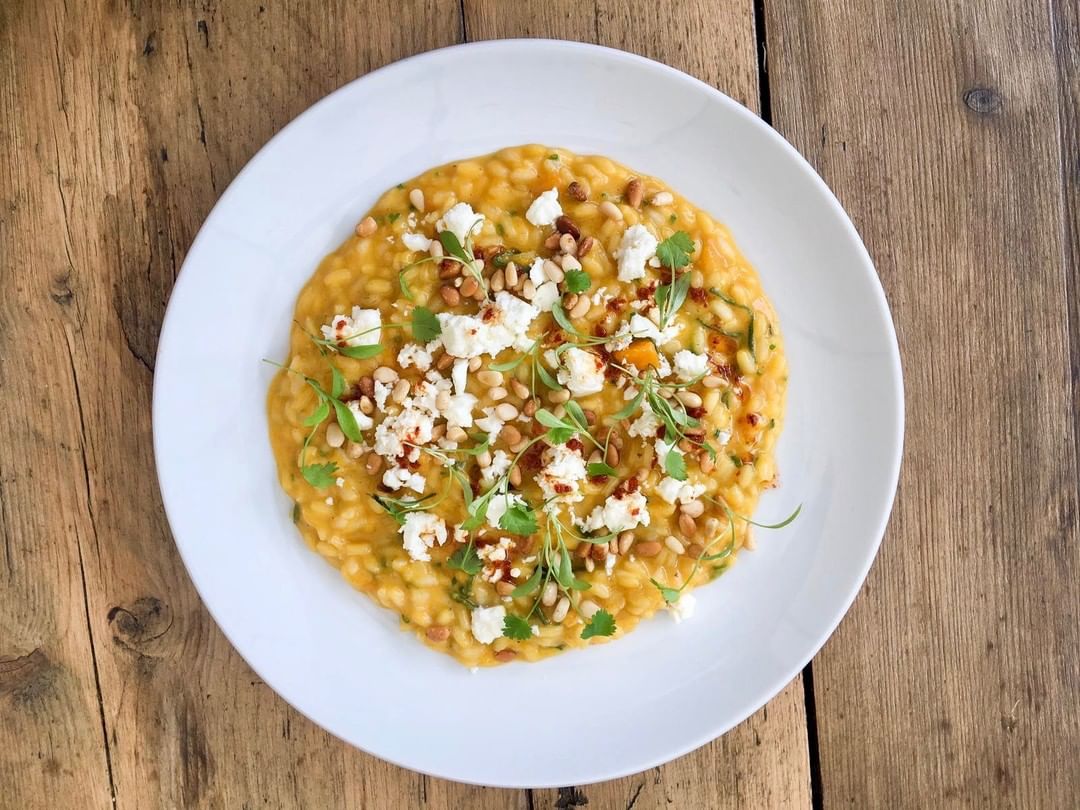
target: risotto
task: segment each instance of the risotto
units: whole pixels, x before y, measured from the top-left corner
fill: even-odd
[[[755,272],[739,252],[726,228],[660,182],[606,159],[532,144],[442,166],[387,191],[344,244],[324,259],[297,299],[289,356],[267,395],[270,435],[282,486],[294,501],[293,518],[308,545],[339,569],[347,581],[399,616],[402,627],[470,667],[538,658],[619,637],[661,609],[678,622],[694,612],[692,589],[718,577],[752,541],[750,519],[761,491],[778,483],[773,452],[782,424],[787,373],[778,321]]]

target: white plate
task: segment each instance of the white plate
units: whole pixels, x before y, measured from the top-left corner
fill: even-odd
[[[588,783],[634,773],[681,755],[715,738],[754,712],[794,677],[831,634],[862,584],[880,541],[895,492],[902,442],[902,387],[898,348],[884,294],[863,244],[832,192],[787,142],[745,108],[708,86],[667,66],[617,51],[562,41],[492,41],[435,51],[389,66],[341,88],[296,119],[255,156],[224,194],[197,236],[174,289],[160,339],[154,390],[154,447],[164,502],[181,555],[206,606],[245,660],[283,698],[328,731],[381,758],[436,776],[495,786],[552,786]],[[267,436],[264,399],[273,371],[261,358],[284,358],[295,297],[322,257],[340,243],[383,190],[434,165],[529,141],[605,155],[660,178],[727,224],[760,274],[780,316],[791,366],[787,424],[778,448],[782,487],[764,497],[757,515],[773,519],[804,503],[802,516],[784,532],[758,532],[759,546],[719,581],[700,590],[697,616],[679,625],[660,614],[617,643],[555,657],[539,664],[504,666],[474,674],[397,629],[397,617],[350,588],[337,571],[304,545],[290,520],[290,503],[279,487]]]

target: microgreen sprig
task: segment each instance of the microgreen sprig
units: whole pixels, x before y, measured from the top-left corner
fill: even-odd
[[[756,360],[757,358],[755,346],[755,310],[751,307],[737,302],[715,287],[710,287],[709,292],[729,305],[745,311],[748,316],[748,322],[746,332],[747,347],[752,357]],[[709,328],[731,337],[736,337],[737,333],[734,335],[707,324],[702,324]]]
[[[467,235],[463,245],[454,233],[447,230],[438,232],[438,238],[443,247],[446,254],[445,258],[450,258],[461,263],[464,267],[476,280],[484,292],[485,297],[489,297],[489,292],[487,282],[482,273],[481,267],[472,254],[472,242],[471,233]]]
[[[678,273],[679,269],[686,267],[690,262],[690,257],[694,249],[694,242],[685,231],[678,231],[657,246],[656,254],[662,265],[669,269],[671,276],[669,282],[658,287],[655,294],[655,298],[659,312],[659,328],[663,330],[685,301],[690,287],[690,272]]]

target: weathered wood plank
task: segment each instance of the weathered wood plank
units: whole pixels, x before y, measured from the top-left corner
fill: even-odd
[[[1078,534],[1075,390],[1070,388],[1060,172],[1059,116],[1053,28],[1045,2],[804,3],[781,0],[766,4],[773,122],[818,167],[849,209],[875,257],[896,318],[905,364],[909,407],[906,461],[891,529],[861,599],[814,665],[824,805],[860,807],[1066,807],[1080,803],[1079,739],[1076,706],[1080,652],[1080,538]]]
[[[511,37],[557,37],[617,47],[658,59],[703,79],[756,110],[758,106],[757,64],[752,3],[718,4],[699,0],[677,4],[604,0],[592,3],[559,1],[503,3],[498,0],[464,0],[466,30],[469,40]],[[532,792],[535,808],[589,806],[602,807],[809,807],[811,803],[804,700],[801,679],[797,679],[765,708],[719,740],[668,765],[635,776],[596,785]]]

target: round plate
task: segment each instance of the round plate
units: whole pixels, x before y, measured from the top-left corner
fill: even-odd
[[[191,248],[169,304],[157,358],[153,407],[155,451],[163,500],[181,555],[204,602],[233,645],[265,682],[301,712],[335,735],[381,758],[431,775],[495,786],[554,786],[595,782],[644,770],[701,746],[746,718],[782,689],[820,648],[848,608],[873,561],[891,506],[900,464],[903,412],[899,353],[887,303],[868,254],[837,200],[809,165],[780,135],[735,101],[679,71],[624,52],[566,42],[531,40],[473,44],[432,52],[383,68],[332,93],[286,127],[253,158],[217,203]],[[270,453],[264,401],[273,370],[262,358],[284,359],[295,297],[322,257],[340,243],[383,190],[438,164],[529,141],[605,155],[663,180],[729,226],[775,304],[786,339],[790,371],[788,416],[777,454],[782,486],[763,497],[757,518],[776,519],[803,502],[800,518],[783,532],[757,532],[758,546],[717,582],[701,589],[695,618],[678,625],[662,613],[617,642],[535,663],[472,672],[399,630],[396,616],[355,590],[298,535]]]

